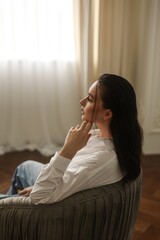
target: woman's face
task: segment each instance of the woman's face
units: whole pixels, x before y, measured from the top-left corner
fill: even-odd
[[[83,121],[87,121],[93,123],[97,123],[103,119],[104,119],[104,112],[105,110],[102,105],[102,101],[101,99],[99,90],[98,85],[98,81],[97,81],[93,83],[90,88],[87,96],[80,101],[82,114],[82,119]]]

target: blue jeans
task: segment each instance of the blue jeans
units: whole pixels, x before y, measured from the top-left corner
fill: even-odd
[[[17,196],[17,190],[19,189],[23,189],[30,186],[33,186],[44,164],[41,163],[36,161],[30,160],[26,160],[28,161],[25,161],[17,167],[14,173],[12,178],[12,182],[7,194],[0,194],[0,199],[12,196]]]

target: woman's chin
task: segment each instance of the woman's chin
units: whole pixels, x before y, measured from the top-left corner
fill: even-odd
[[[83,122],[84,121],[85,121],[83,114],[81,118]]]
[[[83,114],[81,118],[82,120],[83,121],[88,121]]]
[[[81,120],[82,118],[82,121],[92,122],[90,120],[83,115],[82,115]]]

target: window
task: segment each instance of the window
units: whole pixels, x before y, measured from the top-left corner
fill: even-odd
[[[35,59],[44,60],[52,60],[59,59],[74,60],[74,51],[73,18],[72,0],[0,0],[0,60],[15,60],[24,59],[37,60]]]

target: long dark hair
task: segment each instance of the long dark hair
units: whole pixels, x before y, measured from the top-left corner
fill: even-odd
[[[111,110],[112,114],[112,118],[110,124],[109,129],[112,136],[117,156],[121,170],[125,173],[126,180],[132,180],[136,178],[140,174],[141,168],[142,139],[142,129],[138,121],[137,115],[137,111],[136,96],[133,88],[129,82],[125,79],[117,75],[111,74],[104,74],[98,78],[99,83],[98,83],[103,104],[103,107]]]

